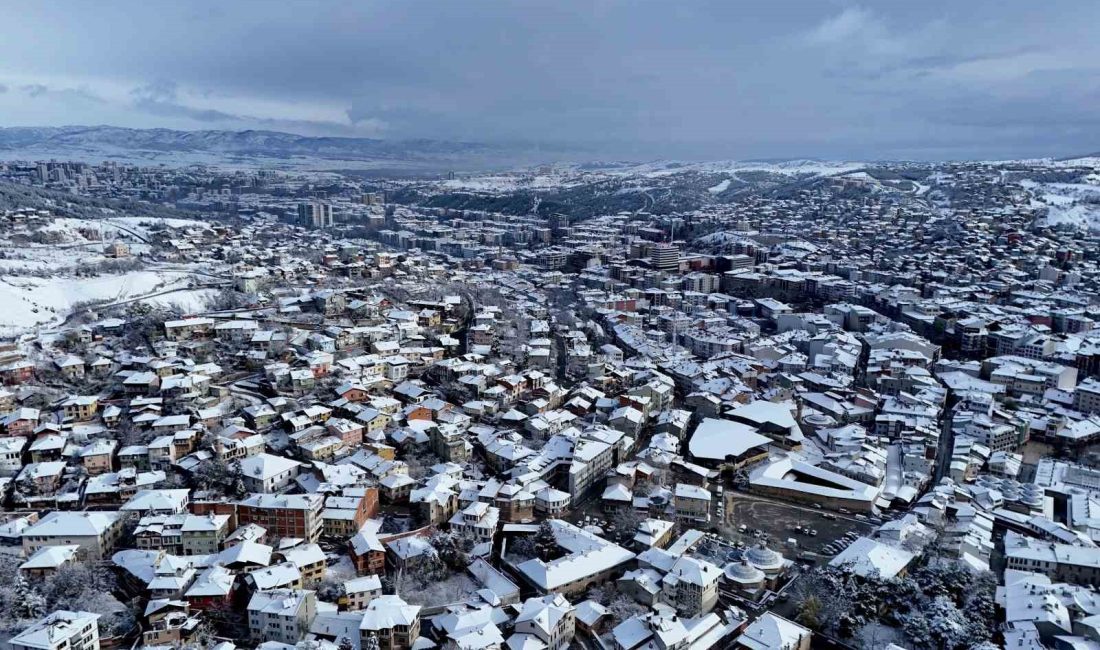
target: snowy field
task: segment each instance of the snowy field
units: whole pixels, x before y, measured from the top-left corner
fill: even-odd
[[[439,186],[444,189],[450,190],[497,193],[524,190],[559,189],[574,186],[583,181],[583,177],[573,173],[554,173],[542,174],[518,173],[478,175],[440,181]]]
[[[1020,184],[1032,192],[1031,207],[1045,207],[1047,211],[1046,224],[1051,225],[1070,225],[1100,232],[1100,183],[1039,183],[1032,181],[1024,181]]]
[[[193,275],[186,265],[175,264],[169,269],[156,262],[125,257],[121,262],[132,260],[134,266],[108,269],[99,275],[87,273],[87,268],[109,261],[103,253],[105,244],[115,241],[125,242],[134,256],[150,252],[152,247],[140,240],[150,236],[153,227],[159,225],[175,228],[206,227],[204,222],[178,219],[155,219],[120,216],[112,216],[97,220],[56,217],[49,220],[30,224],[22,234],[33,233],[49,236],[52,243],[26,243],[0,235],[0,336],[12,336],[37,328],[50,328],[61,324],[76,306],[91,302],[122,303],[139,300],[160,307],[177,307],[186,312],[200,311],[215,291],[211,289],[193,288]]]
[[[161,271],[143,270],[121,274],[87,278],[63,277],[44,278],[6,275],[0,277],[0,336],[10,336],[34,328],[60,324],[75,306],[92,301],[120,302],[176,288],[183,289],[190,285],[191,275],[184,271]],[[190,290],[180,292],[181,308],[192,311],[201,305],[199,292]],[[160,305],[175,304],[176,292],[149,298]]]
[[[721,173],[733,174],[746,171],[760,171],[793,176],[828,176],[851,172],[865,168],[867,163],[855,162],[839,162],[800,160],[793,160],[774,163],[739,161],[688,162],[662,161],[622,167],[610,172],[616,175],[639,175],[657,177],[686,172]]]
[[[719,194],[727,190],[731,184],[731,180],[727,178],[723,180],[719,183],[713,186],[708,188],[708,192],[714,194]]]

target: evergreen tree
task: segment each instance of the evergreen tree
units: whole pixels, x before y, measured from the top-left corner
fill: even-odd
[[[562,552],[557,542],[552,525],[547,520],[543,520],[535,537],[535,549],[538,558],[545,562],[549,562],[561,556]]]

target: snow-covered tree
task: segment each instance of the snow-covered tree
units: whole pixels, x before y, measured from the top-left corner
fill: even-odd
[[[545,562],[549,562],[557,558],[562,556],[563,552],[557,542],[553,527],[548,521],[544,520],[540,525],[539,529],[535,536],[534,541],[536,553],[537,557]]]
[[[367,639],[362,642],[361,646],[361,650],[380,650],[380,645],[376,633],[372,632],[367,638]]]

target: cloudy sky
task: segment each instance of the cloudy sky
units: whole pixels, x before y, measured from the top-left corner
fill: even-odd
[[[428,138],[582,149],[594,156],[709,158],[813,157],[918,159],[1068,155],[1100,151],[1100,3],[1095,0],[934,0],[849,3],[837,0],[589,1],[372,0],[125,2],[33,2],[0,0],[4,26],[0,40],[0,126],[103,124],[135,127],[273,129],[312,135],[346,135],[393,139]]]

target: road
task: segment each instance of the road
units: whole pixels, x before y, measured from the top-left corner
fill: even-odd
[[[933,477],[932,486],[938,485],[941,480],[946,474],[952,456],[954,444],[954,435],[952,425],[953,418],[950,412],[942,419],[941,434],[936,459],[936,464]]]

